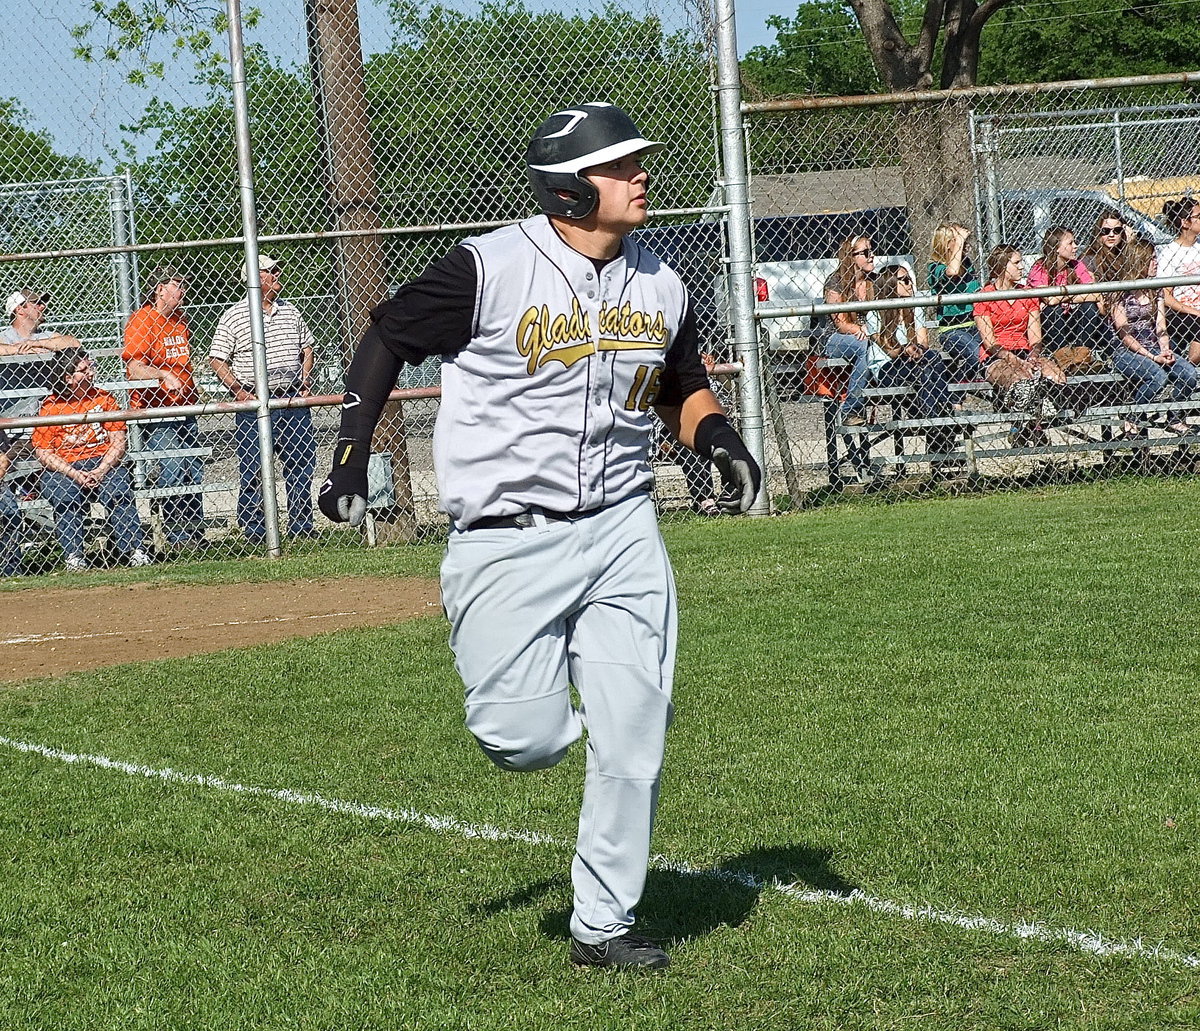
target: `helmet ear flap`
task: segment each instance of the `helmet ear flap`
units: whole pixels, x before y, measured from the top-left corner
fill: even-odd
[[[584,219],[595,210],[599,197],[598,191],[594,185],[581,176],[574,173],[548,172],[528,167],[527,174],[543,213],[574,219]],[[568,197],[561,196],[559,191],[566,193]]]

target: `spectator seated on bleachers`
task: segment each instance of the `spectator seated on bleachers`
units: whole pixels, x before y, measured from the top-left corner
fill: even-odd
[[[1065,297],[1041,298],[1041,326],[1044,352],[1053,357],[1064,372],[1086,371],[1093,361],[1106,361],[1112,352],[1112,335],[1098,307],[1101,294],[1096,293]],[[1093,283],[1096,279],[1085,263],[1077,258],[1078,249],[1073,232],[1064,226],[1055,226],[1045,232],[1041,256],[1030,270],[1027,282],[1030,287],[1062,286]]]
[[[1023,421],[1013,426],[1009,436],[1013,444],[1041,443],[1046,437],[1039,420],[1052,417],[1059,407],[1057,401],[1066,378],[1061,368],[1043,354],[1040,307],[1036,297],[1011,300],[987,300],[985,294],[995,291],[1011,291],[1019,288],[1023,269],[1022,253],[1013,246],[1002,242],[989,253],[987,261],[988,282],[973,308],[982,343],[980,356],[986,378],[995,391],[997,410],[1021,413],[1031,417],[1034,423]]]
[[[1173,352],[1167,328],[1166,307],[1162,291],[1144,288],[1110,297],[1110,309],[1120,345],[1113,357],[1113,368],[1132,384],[1134,402],[1141,404],[1153,403],[1169,393],[1169,400],[1182,402],[1190,399],[1196,389],[1200,371],[1186,358]],[[1133,280],[1152,278],[1158,273],[1156,254],[1153,247],[1139,239],[1128,242],[1123,251],[1120,279]],[[1167,429],[1180,434],[1191,432],[1183,411],[1170,411],[1167,416]],[[1125,434],[1132,435],[1139,429],[1126,421]]]
[[[118,421],[64,425],[39,426],[33,431],[32,442],[37,459],[42,464],[41,493],[54,511],[56,534],[63,549],[67,570],[85,570],[85,525],[92,501],[104,504],[114,533],[117,550],[131,566],[145,566],[153,561],[144,549],[144,535],[136,507],[129,475],[121,463],[126,449],[126,423]],[[95,388],[93,363],[80,348],[61,352],[54,363],[49,396],[41,403],[40,416],[66,415],[82,416],[93,412],[121,410],[114,396]]]
[[[1177,234],[1173,241],[1158,247],[1158,268],[1160,277],[1200,276],[1200,203],[1189,196],[1166,202],[1163,206],[1163,218]],[[1184,285],[1164,289],[1164,296],[1168,331],[1175,348],[1193,364],[1200,366],[1200,285]]]
[[[904,385],[913,387],[916,395],[908,406],[914,418],[933,419],[948,417],[951,407],[946,361],[939,352],[930,348],[926,320],[920,308],[894,308],[869,312],[867,321],[872,340],[869,352],[869,364],[874,385],[885,387]],[[914,284],[907,266],[896,264],[885,267],[875,280],[876,299],[914,297]],[[954,448],[955,440],[953,427],[931,427],[926,433],[927,446],[931,453],[947,454]]]
[[[1096,282],[1114,282],[1120,279],[1121,257],[1126,244],[1137,235],[1120,214],[1110,209],[1098,217],[1094,227],[1092,241],[1080,259]],[[1101,294],[1098,305],[1102,313],[1107,314],[1107,307],[1111,295]]]
[[[933,234],[928,272],[929,291],[935,294],[974,293],[980,289],[979,277],[968,249],[971,233],[966,227],[955,223],[942,223]],[[956,379],[960,381],[972,381],[983,377],[979,358],[980,340],[970,303],[942,306],[937,309],[938,325],[938,347],[950,357]]]
[[[4,482],[10,463],[10,452],[17,443],[0,428],[0,575],[7,577],[20,575],[21,571],[20,533],[21,517],[17,498],[10,485]]]
[[[15,291],[8,296],[5,303],[5,313],[10,323],[0,334],[0,354],[21,354],[46,353],[81,347],[78,338],[40,329],[50,298],[50,293],[24,288]]]
[[[862,314],[855,312],[833,312],[820,326],[816,337],[826,358],[850,360],[851,364],[846,396],[839,410],[839,422],[846,426],[864,426],[866,401],[863,393],[869,383],[868,351],[869,337]],[[852,236],[843,240],[838,249],[838,268],[824,283],[824,299],[826,303],[835,304],[846,301],[868,301],[874,299],[874,251],[871,239],[865,236]]]

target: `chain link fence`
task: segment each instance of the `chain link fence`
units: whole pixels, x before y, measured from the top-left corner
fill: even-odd
[[[464,238],[533,213],[522,157],[530,130],[565,101],[613,100],[671,148],[653,159],[655,218],[640,234],[687,282],[719,395],[731,412],[767,429],[767,489],[777,510],[849,491],[1034,483],[1119,472],[1192,473],[1196,443],[1188,339],[1171,338],[1171,362],[1136,353],[1154,292],[1137,288],[1139,241],[1164,246],[1179,232],[1162,205],[1190,195],[1195,182],[1196,75],[1133,80],[1114,87],[1037,85],[915,96],[747,104],[755,317],[762,354],[764,410],[742,410],[729,272],[733,230],[723,189],[746,171],[722,167],[717,95],[731,77],[708,2],[546,7],[329,3],[272,5],[248,38],[245,62],[262,293],[277,333],[266,368],[272,462],[263,458],[256,374],[246,355],[248,309],[235,125],[227,65],[178,56],[149,88],[126,87],[122,76],[150,61],[140,52],[99,67],[79,60],[69,9],[31,45],[65,102],[48,107],[35,76],[1,110],[1,284],[11,340],[0,349],[0,413],[11,435],[0,493],[4,573],[32,574],[134,561],[263,554],[266,534],[262,487],[273,494],[284,551],[350,541],[409,541],[442,533],[431,459],[439,371],[434,362],[405,370],[373,443],[370,517],[362,533],[332,526],[314,511],[313,492],[331,462],[344,371],[373,306]],[[705,510],[713,473],[661,433],[652,444],[660,511],[668,518]],[[51,404],[78,368],[58,356],[78,342],[111,411],[78,413]],[[111,497],[91,485],[64,519],[70,487],[45,453],[91,450]],[[994,310],[991,342],[980,339],[972,292],[998,278],[994,302],[1027,311],[1023,328]],[[1037,336],[1024,376],[994,377],[990,345]],[[1041,304],[1010,288],[1031,281],[1048,233],[1061,227]],[[1159,270],[1184,303],[1200,264]],[[130,328],[154,315],[159,352],[138,351]],[[1001,242],[1022,260],[1004,279],[988,260]],[[40,19],[32,0],[14,0],[17,21]],[[1042,360],[1059,352],[1065,382]],[[186,367],[187,382],[160,377]]]
[[[713,198],[717,161],[712,14],[707,3],[684,0],[646,7],[607,3],[560,8],[510,5],[266,4],[258,31],[248,26],[245,62],[259,250],[281,293],[273,302],[264,276],[274,464],[264,478],[249,341],[235,125],[227,65],[175,53],[163,78],[138,91],[122,82],[129,69],[144,70],[152,53],[119,53],[102,67],[71,56],[82,40],[99,52],[113,40],[100,20],[84,35],[50,28],[32,44],[73,103],[44,116],[36,82],[0,113],[11,124],[0,201],[6,261],[0,263],[0,296],[26,291],[10,320],[17,341],[0,356],[0,409],[13,439],[3,480],[6,575],[134,562],[263,554],[265,531],[260,491],[273,480],[285,552],[327,541],[404,542],[442,533],[430,455],[439,370],[434,362],[405,370],[373,441],[370,517],[362,534],[329,524],[313,507],[314,489],[331,465],[344,371],[374,305],[466,237],[534,213],[523,171],[528,134],[551,112],[574,100],[611,100],[671,146],[653,165],[656,217],[644,235],[687,279],[726,400],[736,409],[714,285],[723,271],[724,226]],[[77,342],[87,350],[96,387],[112,397],[113,415],[97,412],[94,393],[73,425],[32,429],[30,416],[53,414],[68,385],[59,349]],[[700,469],[661,433],[654,445],[660,507],[666,514],[687,512],[713,493]],[[71,460],[77,474],[105,465],[104,484],[74,491],[63,468],[48,468],[55,453]],[[91,5],[66,6],[62,26],[92,19]],[[159,371],[183,368],[192,382],[158,384]],[[144,321],[153,329],[150,347],[130,343]],[[14,0],[33,23],[43,11],[27,0]]]
[[[981,89],[913,97],[822,99],[744,105],[750,153],[756,304],[774,456],[771,484],[780,507],[810,504],[834,491],[894,491],[1038,484],[1125,473],[1192,474],[1200,457],[1196,391],[1200,325],[1191,322],[1200,257],[1185,219],[1200,180],[1194,137],[1200,112],[1191,75],[1141,78],[1116,84],[1069,84]]]

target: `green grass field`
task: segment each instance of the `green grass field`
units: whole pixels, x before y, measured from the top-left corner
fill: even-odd
[[[434,617],[390,628],[0,687],[0,1028],[24,1028],[905,1029],[1189,1028],[1200,1026],[1200,905],[1197,901],[1200,696],[1192,620],[1200,573],[1185,536],[1200,488],[1188,481],[1112,482],[1052,492],[831,509],[771,520],[683,524],[667,530],[681,591],[682,627],[676,702],[652,871],[639,926],[670,942],[674,965],[661,977],[574,970],[566,963],[567,874],[582,771],[581,750],[553,771],[514,777],[493,769],[464,731],[444,621]],[[433,571],[438,555],[432,545],[353,558],[334,552],[252,571],[273,577],[338,571]],[[204,580],[236,579],[238,566],[189,573]],[[60,752],[22,752],[14,741]]]

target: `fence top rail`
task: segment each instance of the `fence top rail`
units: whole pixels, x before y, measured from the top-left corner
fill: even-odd
[[[0,418],[0,429],[24,429],[39,426],[64,425],[77,425],[100,422],[141,422],[178,420],[187,417],[243,412],[257,412],[259,405],[258,400],[238,402],[232,400],[166,408],[128,409],[48,416],[29,415]],[[268,409],[327,407],[340,406],[344,399],[343,394],[287,398],[273,398],[268,401]],[[388,400],[414,400],[440,397],[440,387],[422,387],[392,390]]]
[[[917,90],[837,97],[812,96],[741,103],[742,114],[782,114],[796,111],[913,104],[932,104],[977,98],[1113,88],[1130,88],[1142,86],[1183,85],[1200,82],[1200,70],[1149,75],[1068,80],[1048,83],[1030,83],[1010,85],[961,87],[947,90]]]
[[[1022,123],[1067,119],[1088,118],[1105,120],[1079,125],[1072,122],[1071,128],[1107,128],[1116,123],[1137,127],[1180,121],[1189,122],[1200,120],[1200,115],[1196,115],[1196,105],[1191,102],[1181,102],[1176,104],[1140,105],[1125,108],[1103,107],[1083,108],[1070,108],[1065,110],[998,113],[984,113],[979,116],[980,121],[1003,124],[995,130],[1000,133],[1023,131]],[[1177,117],[1169,119],[1145,119],[1141,115],[1173,114]]]
[[[259,246],[280,243],[297,243],[375,237],[389,237],[453,233],[482,232],[514,224],[521,219],[509,219],[498,221],[430,224],[415,226],[396,226],[349,230],[335,230],[280,234],[262,234],[257,237]],[[189,250],[223,247],[245,246],[243,235],[199,240],[173,241],[63,249],[31,252],[0,253],[0,263],[56,259]],[[724,214],[730,210],[729,204],[715,204],[702,207],[655,209],[649,213],[651,218]]]

